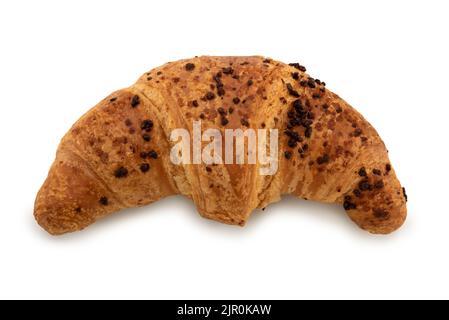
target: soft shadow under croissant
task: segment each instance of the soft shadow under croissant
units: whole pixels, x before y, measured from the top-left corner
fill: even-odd
[[[56,235],[83,229],[97,220],[121,209],[146,205],[170,195],[182,194],[193,200],[200,214],[205,217],[229,224],[244,225],[254,208],[263,208],[289,194],[309,200],[342,204],[351,219],[362,228],[372,233],[387,234],[399,228],[406,218],[406,195],[395,174],[383,142],[373,127],[355,110],[335,94],[327,90],[324,83],[307,75],[304,67],[298,64],[287,64],[261,57],[211,57],[205,56],[166,64],[145,74],[131,87],[114,92],[77,121],[62,140],[47,178],[37,196],[34,213],[37,222],[50,233]],[[278,171],[273,175],[259,175],[259,164],[175,164],[170,161],[170,151],[174,143],[169,140],[172,129],[183,128],[191,132],[193,120],[201,120],[203,129],[279,129]]]

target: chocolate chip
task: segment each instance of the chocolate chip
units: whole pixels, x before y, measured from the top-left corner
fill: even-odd
[[[233,100],[234,105],[235,104],[239,104],[240,102],[240,98],[238,97],[234,97]]]
[[[341,113],[343,111],[341,107],[342,106],[337,105],[335,108],[335,109],[337,113]]]
[[[147,163],[143,163],[140,165],[140,169],[142,173],[145,173],[149,171],[150,169],[150,165]]]
[[[298,72],[294,72],[292,73],[291,74],[292,78],[295,80],[299,80],[299,73]]]
[[[358,186],[361,191],[365,191],[373,189],[372,188],[372,187],[368,180],[365,179],[365,180],[360,181]]]
[[[138,95],[134,95],[131,100],[131,106],[132,108],[136,108],[140,103],[140,99]]]
[[[112,98],[108,101],[113,102],[117,100],[117,98],[115,97],[113,98]]]
[[[148,151],[148,156],[153,159],[157,159],[158,157],[158,155],[156,151],[152,150],[149,152]]]
[[[378,208],[377,208],[373,210],[373,214],[375,218],[382,220],[386,220],[388,219],[390,215],[389,212],[384,209]]]
[[[293,101],[292,105],[296,112],[298,113],[302,113],[304,111],[303,108],[302,103],[300,99],[296,99],[298,100]]]
[[[223,116],[227,115],[227,112],[223,107],[219,107],[217,110],[218,113]]]
[[[234,108],[232,107],[231,106],[228,110],[229,114],[232,114],[234,112]]]
[[[185,69],[188,71],[191,71],[195,69],[195,65],[192,63],[188,63],[185,65]]]
[[[223,96],[225,95],[225,91],[223,87],[221,86],[219,87],[217,87],[217,93],[219,96]]]
[[[250,123],[249,125],[249,122],[244,118],[241,119],[241,124],[244,126],[249,127]]]
[[[314,79],[310,78],[309,79],[307,82],[307,86],[308,84],[309,88],[315,88],[316,86]]]
[[[293,139],[289,139],[288,142],[288,146],[292,148],[295,148],[297,145],[297,141]]]
[[[109,202],[107,197],[104,196],[99,199],[99,203],[104,206],[107,206]]]
[[[146,159],[148,155],[146,152],[142,152],[141,151],[140,156],[142,159]]]
[[[353,192],[356,197],[361,197],[362,194],[360,190],[359,189],[355,189]]]
[[[298,97],[297,98],[300,96],[298,92],[297,91],[293,89],[292,85],[289,83],[287,83],[287,89],[290,95],[294,97]]]
[[[223,116],[221,118],[221,125],[226,126],[229,122],[229,120]]]
[[[382,180],[378,180],[380,181],[375,182],[374,187],[376,189],[382,189],[384,186],[384,184]]]
[[[354,132],[354,136],[357,137],[361,135],[362,134],[362,130],[359,128],[357,128]]]
[[[223,73],[228,75],[233,73],[235,71],[231,68],[233,67],[225,67],[227,68],[223,68],[222,71]]]
[[[208,173],[212,172],[212,168],[208,166],[205,167],[207,168],[205,168]]]
[[[200,117],[200,119],[204,120],[205,118],[205,116],[202,112],[199,117]]]
[[[215,94],[214,93],[209,91],[209,92],[206,93],[205,98],[208,100],[213,100],[215,98]]]
[[[345,210],[352,210],[356,209],[356,205],[353,203],[349,201],[344,201],[344,204],[343,205]]]
[[[380,176],[381,174],[381,170],[377,169],[374,169],[372,170],[373,174],[378,175]]]
[[[149,142],[151,139],[150,135],[148,134],[143,134],[142,137],[144,141]]]
[[[363,177],[366,177],[367,175],[367,173],[365,167],[362,167],[358,172],[359,175]]]
[[[286,135],[296,142],[301,142],[302,140],[302,139],[298,133],[292,130],[286,130],[284,131],[285,135]]]
[[[324,154],[324,155],[317,158],[317,160],[316,160],[319,165],[323,164],[328,163],[330,159],[328,155],[329,154]]]
[[[191,103],[193,107],[198,107],[199,105],[198,101],[197,100],[193,100]]]
[[[152,120],[143,120],[141,124],[141,129],[147,132],[151,131],[153,127],[153,125],[154,125]]]
[[[284,152],[284,156],[287,160],[291,159],[292,155],[292,152],[290,151],[286,151]]]
[[[307,127],[305,131],[305,137],[310,138],[312,134],[312,127]]]
[[[391,169],[391,164],[386,164],[386,171],[387,173],[391,171],[392,167]]]
[[[127,177],[128,173],[128,169],[127,169],[123,167],[120,167],[115,170],[114,175],[117,178],[123,178]]]
[[[298,63],[289,63],[289,66],[291,66],[303,72],[306,72],[306,68]]]
[[[132,123],[130,119],[126,119],[125,121],[125,125],[129,127],[130,125],[131,127]]]
[[[250,79],[247,81],[247,85],[249,86],[253,85],[253,81],[254,80]]]

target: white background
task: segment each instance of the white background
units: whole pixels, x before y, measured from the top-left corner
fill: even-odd
[[[364,298],[449,298],[449,230],[447,153],[449,49],[448,44],[448,1],[203,1],[0,1],[1,166],[0,171],[0,298],[231,298],[235,299]],[[189,201],[182,198],[168,198],[146,208],[125,211],[99,222],[82,232],[52,238],[35,224],[32,213],[35,195],[45,178],[60,138],[77,118],[112,91],[130,85],[144,72],[165,62],[198,55],[265,55],[286,62],[299,62],[306,65],[311,75],[326,81],[329,87],[358,109],[378,130],[390,151],[391,159],[402,183],[407,189],[409,218],[402,229],[390,236],[374,236],[360,230],[347,218],[342,208],[287,198],[263,212],[255,212],[245,229],[202,219]]]

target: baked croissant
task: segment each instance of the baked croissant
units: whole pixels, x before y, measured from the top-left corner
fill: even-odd
[[[200,214],[204,217],[234,225],[244,225],[254,208],[263,208],[289,194],[305,199],[342,205],[351,219],[362,228],[372,233],[387,234],[399,228],[406,218],[406,195],[390,163],[385,145],[373,127],[356,111],[337,95],[326,89],[325,83],[308,76],[304,67],[296,63],[288,64],[261,57],[213,57],[205,56],[169,63],[146,73],[131,87],[114,92],[78,120],[60,142],[55,160],[44,183],[37,196],[34,212],[37,222],[48,232],[55,235],[81,230],[99,219],[124,208],[144,206],[167,196],[181,194],[193,200]],[[192,134],[194,121],[202,121],[202,132],[208,129],[268,129],[278,129],[278,152],[275,160],[278,170],[273,174],[260,174],[261,163],[226,164],[214,163],[177,164],[172,162],[171,153],[176,141],[171,140],[173,129],[182,128]]]

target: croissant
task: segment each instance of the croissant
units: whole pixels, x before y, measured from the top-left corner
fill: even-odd
[[[385,145],[374,128],[355,110],[338,96],[327,89],[325,83],[306,74],[306,68],[297,63],[287,64],[263,57],[216,57],[205,56],[168,63],[145,74],[131,87],[114,92],[78,120],[63,138],[47,178],[37,195],[34,211],[35,220],[49,233],[55,235],[81,230],[103,217],[122,209],[147,205],[167,196],[181,194],[193,200],[200,214],[204,217],[229,224],[243,226],[254,209],[263,208],[289,194],[308,200],[341,204],[349,216],[359,227],[372,233],[387,234],[399,228],[406,218],[406,195],[390,163]],[[218,151],[224,150],[223,143],[210,152],[213,161],[184,162],[195,152],[188,149],[177,149],[179,138],[175,141],[173,131],[192,135],[201,122],[200,134],[213,132],[211,141],[220,142],[229,130],[268,130],[266,137],[257,137],[261,151],[270,149],[272,172],[262,172],[265,163],[258,158],[253,162],[224,162]],[[255,150],[248,150],[238,155],[249,158]],[[203,140],[196,141],[196,147],[203,148],[207,141]],[[249,138],[245,135],[244,146],[250,148]],[[273,149],[269,142],[277,142],[277,151]]]

